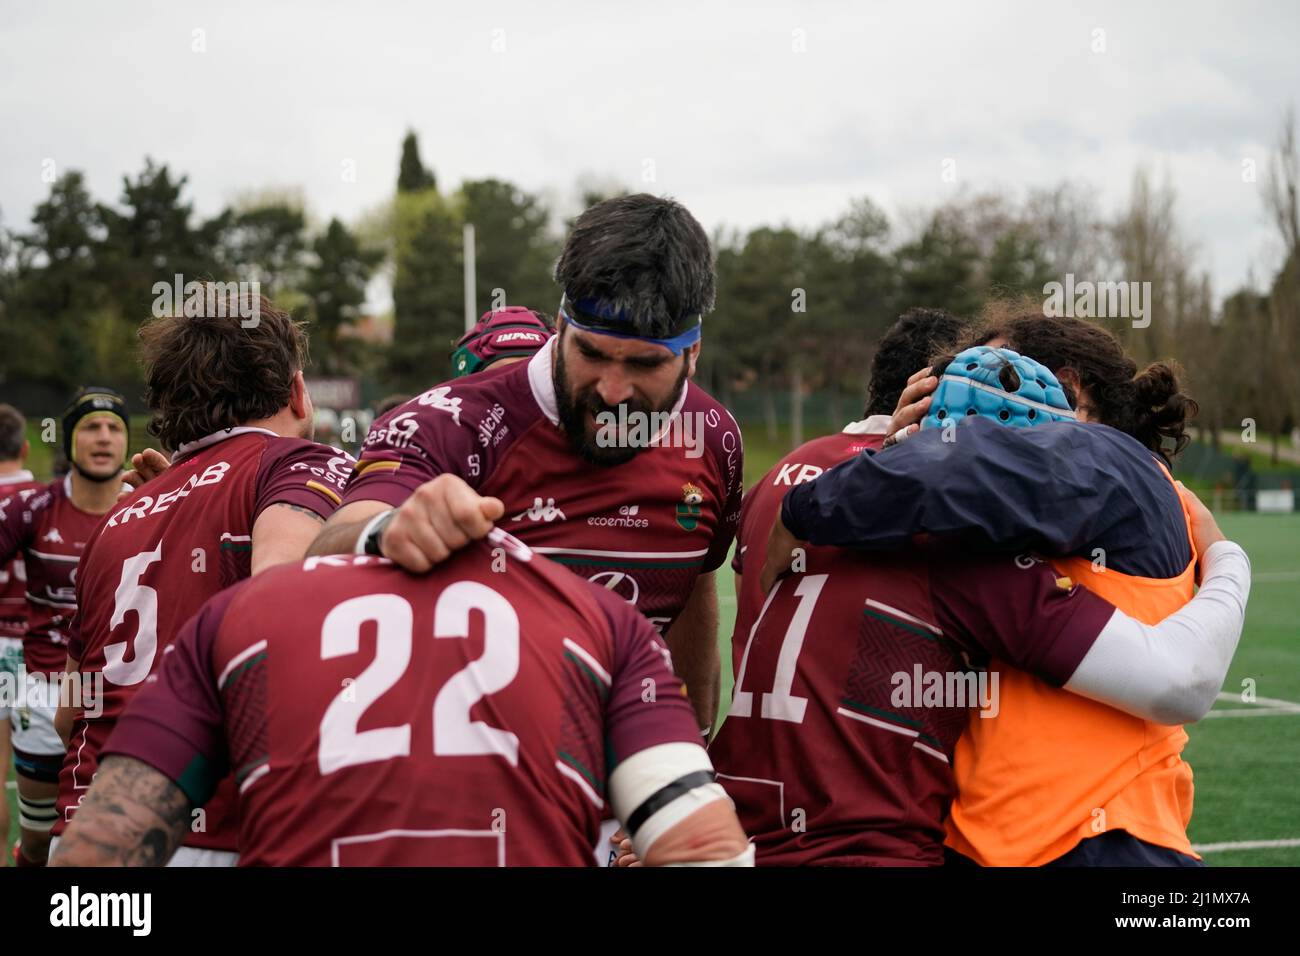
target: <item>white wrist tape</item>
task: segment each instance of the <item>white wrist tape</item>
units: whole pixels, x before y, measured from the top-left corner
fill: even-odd
[[[664,864],[665,867],[755,867],[755,846],[750,842],[744,851],[735,857],[724,860],[711,860]]]
[[[655,746],[634,754],[616,767],[609,780],[609,792],[614,813],[627,830],[637,855],[644,859],[648,850],[663,834],[702,807],[715,801],[728,799],[722,787],[713,781],[713,768],[704,747],[693,743],[677,742]]]

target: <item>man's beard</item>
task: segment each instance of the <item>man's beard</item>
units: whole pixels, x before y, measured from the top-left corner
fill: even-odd
[[[554,375],[557,407],[560,424],[573,449],[586,461],[597,466],[610,467],[630,461],[642,449],[634,445],[602,445],[587,434],[586,428],[588,411],[593,417],[603,412],[618,417],[620,405],[611,406],[604,403],[594,388],[588,388],[576,396],[572,395],[564,361],[563,349],[557,348]],[[621,403],[630,417],[635,412],[648,416],[653,413],[670,411],[678,402],[687,379],[687,363],[683,361],[679,375],[670,396],[662,408],[656,408],[634,399]]]
[[[101,475],[97,475],[88,471],[74,461],[71,463],[74,470],[83,478],[88,481],[96,484],[100,484],[119,479],[122,472],[120,467],[107,474]]]

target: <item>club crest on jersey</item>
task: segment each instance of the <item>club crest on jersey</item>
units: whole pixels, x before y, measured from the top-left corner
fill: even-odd
[[[702,513],[702,503],[704,499],[703,489],[689,482],[682,486],[682,495],[683,501],[676,506],[676,522],[683,530],[694,531],[698,525],[698,520]]]
[[[440,386],[429,390],[418,397],[417,401],[422,406],[431,407],[451,414],[456,424],[460,426],[461,398],[450,396],[451,386]]]

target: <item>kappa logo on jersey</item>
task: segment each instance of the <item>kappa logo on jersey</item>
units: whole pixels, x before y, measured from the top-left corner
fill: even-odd
[[[513,517],[512,521],[520,521],[526,518],[535,522],[550,522],[556,520],[567,520],[563,511],[556,506],[554,498],[543,499],[535,496],[533,505],[519,514]]]
[[[63,543],[63,539],[58,529],[56,528],[52,528],[43,536],[43,541],[50,543]]]
[[[452,416],[456,424],[460,426],[461,397],[450,397],[451,386],[441,386],[429,390],[418,397],[417,401],[420,405],[446,412]]]
[[[631,575],[621,571],[604,571],[590,576],[588,580],[612,592],[625,600],[628,604],[637,605],[640,595],[639,585]]]
[[[676,522],[683,530],[694,531],[698,525],[698,520],[702,513],[703,491],[700,487],[689,482],[682,487],[683,502],[676,506]]]

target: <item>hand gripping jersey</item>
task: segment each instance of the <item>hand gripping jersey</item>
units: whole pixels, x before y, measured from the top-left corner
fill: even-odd
[[[139,695],[105,750],[145,761],[176,782],[198,806],[230,770],[239,784],[241,865],[378,866],[593,865],[592,847],[622,766],[653,748],[690,748],[707,768],[693,714],[659,637],[626,603],[580,580],[498,531],[424,575],[409,575],[379,557],[334,555],[273,569],[218,595],[185,627],[157,682]]]
[[[17,555],[6,565],[0,564],[0,638],[22,639],[27,630],[26,570],[22,555]],[[0,477],[0,501],[16,496],[20,502],[36,493],[43,486],[27,471],[19,471],[11,475]],[[0,511],[4,511],[4,506],[0,504]]]
[[[745,495],[736,568],[743,573],[745,555],[754,555],[753,573],[743,575],[733,647],[735,689],[730,711],[709,750],[719,778],[733,800],[744,829],[753,836],[759,865],[937,865],[942,862],[943,822],[954,793],[953,754],[967,722],[994,724],[999,721],[1000,687],[986,666],[992,654],[1033,671],[1055,686],[1067,682],[1112,615],[1112,607],[1034,559],[882,558],[831,548],[809,548],[803,572],[786,575],[767,596],[759,590],[758,571],[784,493],[867,449],[878,448],[885,435],[854,428],[808,443],[790,454]]]
[[[630,602],[663,633],[686,603],[698,575],[724,563],[739,515],[743,461],[740,430],[726,409],[689,381],[675,413],[680,435],[694,447],[651,446],[623,464],[603,468],[586,463],[571,447],[559,426],[552,372],[553,338],[532,359],[437,386],[379,419],[371,429],[343,501],[376,500],[399,506],[418,486],[444,472],[458,475],[483,495],[499,497],[506,506],[499,526],[531,547]]]
[[[26,577],[27,626],[23,642],[24,662],[28,673],[49,676],[64,670],[68,654],[69,627],[77,608],[75,588],[79,563],[96,527],[104,516],[83,511],[71,501],[71,478],[70,474],[34,492],[23,491],[0,498],[0,565],[21,557]]]
[[[83,607],[69,651],[87,681],[103,675],[102,713],[82,715],[75,724],[60,779],[56,834],[61,833],[90,785],[98,765],[98,752],[130,700],[151,679],[182,625],[209,597],[250,575],[252,528],[258,516],[269,506],[288,503],[327,518],[337,504],[350,457],[335,448],[254,428],[234,428],[181,447],[168,470],[121,501],[105,520],[85,557],[77,589]],[[194,831],[185,845],[207,849],[234,850],[236,822],[228,816],[234,786],[228,784],[209,805],[203,827]]]

